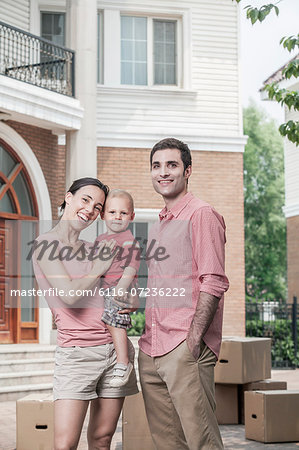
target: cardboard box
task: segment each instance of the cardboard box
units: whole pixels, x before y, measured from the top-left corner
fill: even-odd
[[[52,450],[54,442],[54,417],[53,396],[48,394],[31,394],[21,399],[17,400],[16,408],[17,428],[17,450]]]
[[[262,391],[273,390],[287,390],[287,382],[283,381],[277,381],[275,380],[267,379],[242,385],[240,385],[239,405],[240,423],[245,424],[244,401],[244,393],[247,391],[257,391],[264,390]]]
[[[224,338],[222,342],[219,359],[215,367],[215,382],[223,384],[242,384],[265,379],[271,377],[271,339],[267,338],[252,338],[232,337],[230,338]]]
[[[218,424],[238,424],[239,420],[238,397],[238,385],[234,384],[216,384],[215,387],[216,413]]]
[[[122,432],[123,450],[141,449],[144,450],[155,450],[155,448],[151,436],[147,420],[142,393],[140,391],[138,394],[126,397],[123,408],[122,419]]]
[[[249,391],[245,392],[245,437],[251,439],[265,443],[284,442],[299,441],[299,390],[295,391],[279,390],[273,391]]]

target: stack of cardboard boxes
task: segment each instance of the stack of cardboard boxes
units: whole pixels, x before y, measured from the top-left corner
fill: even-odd
[[[224,338],[222,344],[219,360],[215,368],[216,396],[216,412],[219,424],[235,424],[244,423],[245,417],[245,434],[246,438],[264,442],[276,442],[299,441],[299,391],[286,391],[287,383],[271,380],[271,340],[266,338]],[[17,401],[17,450],[51,450],[53,446],[53,403],[52,396],[40,394],[32,394]],[[153,444],[146,417],[142,393],[135,396],[127,397],[124,404],[123,413],[123,450],[137,449],[154,450]]]
[[[299,391],[287,391],[287,382],[271,380],[271,339],[265,338],[244,338],[235,337],[223,339],[219,359],[215,368],[215,375],[216,413],[219,424],[234,424],[245,423],[245,438],[266,442],[282,442],[299,440]]]

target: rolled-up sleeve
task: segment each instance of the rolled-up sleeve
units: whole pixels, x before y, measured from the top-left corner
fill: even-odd
[[[225,233],[225,225],[223,217],[216,212],[213,208],[206,206],[196,211],[192,218],[192,245],[194,262],[197,268],[197,275],[200,286],[200,291],[205,292],[219,298],[226,292],[229,286],[229,281],[225,274],[225,244],[226,240]]]

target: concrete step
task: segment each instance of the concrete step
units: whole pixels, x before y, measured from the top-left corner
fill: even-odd
[[[54,345],[27,344],[26,344],[8,344],[4,345],[0,345],[0,361],[14,359],[18,360],[25,359],[34,359],[47,358],[54,357],[56,346]]]
[[[0,361],[0,373],[11,373],[28,371],[45,370],[50,370],[54,368],[54,357],[48,358],[24,359],[18,359],[20,360],[15,359],[7,360]]]
[[[41,370],[39,371],[35,371],[8,373],[0,373],[0,388],[3,387],[27,385],[43,384],[48,383],[53,383],[53,376],[54,370]]]
[[[45,393],[50,394],[52,393],[53,385],[52,383],[44,383],[40,384],[30,385],[32,384],[24,385],[8,386],[4,387],[0,387],[0,402],[7,401],[14,401],[32,393]]]

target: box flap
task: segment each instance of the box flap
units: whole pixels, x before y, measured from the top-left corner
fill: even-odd
[[[17,400],[17,403],[22,402],[38,402],[49,401],[53,401],[53,394],[45,393],[33,393]]]

